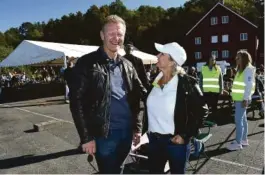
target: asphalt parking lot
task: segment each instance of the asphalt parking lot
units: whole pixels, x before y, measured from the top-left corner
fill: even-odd
[[[76,149],[79,143],[79,139],[69,110],[69,105],[64,103],[62,96],[56,97],[25,101],[10,103],[0,104],[0,174],[58,174],[89,174],[97,172],[87,163],[87,155],[79,152]],[[260,119],[257,115],[253,119],[249,119],[249,134],[248,136],[250,145],[242,150],[230,152],[225,148],[230,141],[234,140],[235,136],[235,126],[233,122],[232,116],[228,116],[224,113],[220,113],[219,120],[221,121],[219,125],[211,129],[212,136],[206,144],[206,153],[210,159],[203,157],[200,160],[196,171],[191,170],[188,164],[187,173],[212,174],[260,174],[264,166],[264,127],[259,126],[264,123],[264,119]],[[54,122],[42,131],[37,132],[33,130],[33,126],[44,122]],[[190,162],[193,166],[197,160],[194,160]],[[95,161],[92,165],[96,166]]]

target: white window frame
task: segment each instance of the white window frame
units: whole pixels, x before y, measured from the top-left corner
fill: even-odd
[[[222,42],[225,43],[229,42],[229,35],[227,34],[223,35],[222,36]]]
[[[201,37],[195,37],[195,45],[200,45],[201,43]]]
[[[229,23],[229,16],[222,16],[222,24],[226,24]]]
[[[195,55],[195,59],[197,60],[202,58],[202,53],[200,52],[196,52],[194,53]]]
[[[219,51],[215,50],[211,52],[211,55],[215,55],[217,59],[218,57],[218,52]]]
[[[248,33],[240,33],[240,41],[244,41],[248,40]]]
[[[211,43],[218,43],[218,35],[213,35],[215,36],[211,36]]]
[[[222,58],[229,58],[229,50],[222,50]]]
[[[211,25],[217,25],[218,23],[218,18],[216,17],[211,17]]]

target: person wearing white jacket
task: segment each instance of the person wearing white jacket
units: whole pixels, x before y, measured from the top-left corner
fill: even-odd
[[[247,51],[243,50],[239,50],[241,51],[238,51],[236,56],[237,72],[236,76],[235,76],[232,88],[232,98],[235,102],[235,113],[236,135],[236,140],[229,145],[228,145],[227,149],[232,150],[236,150],[241,149],[245,146],[248,146],[247,133],[248,135],[248,126],[246,112],[247,106],[251,103],[251,99],[253,94],[255,90],[255,74],[256,68],[250,63],[252,63],[252,59],[250,55]]]

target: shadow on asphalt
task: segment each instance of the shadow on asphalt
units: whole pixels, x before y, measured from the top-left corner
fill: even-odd
[[[214,144],[206,146],[205,148],[213,147],[214,146],[221,145],[222,146],[224,144],[232,141],[236,139],[230,139],[228,140],[223,141],[225,142],[221,142]],[[248,133],[248,137],[252,137],[251,136],[259,134],[264,133],[264,131],[260,131],[255,133],[249,134]],[[263,126],[265,125],[263,124],[262,124]],[[233,130],[232,134],[234,132]]]
[[[262,124],[260,124],[259,127],[264,127],[264,123]]]
[[[55,153],[50,153],[52,154],[33,156],[35,155],[26,155],[12,158],[1,160],[0,161],[0,169],[7,169],[30,164],[41,162],[47,160],[55,159],[61,157],[69,156],[73,155],[82,154],[84,153],[79,150],[81,149],[72,149],[68,150]]]
[[[207,118],[207,120],[214,122],[219,126],[225,125],[227,124],[234,123],[234,116],[233,118],[234,113],[232,109],[229,107],[222,107],[217,110],[216,114],[210,114]]]
[[[29,104],[24,103],[26,104],[18,104],[20,105],[13,104],[15,105],[10,104],[10,106],[0,106],[0,108],[18,108],[27,107],[31,107],[38,106],[36,107],[43,106],[47,106],[58,105],[62,105],[66,104],[64,100],[60,100],[60,102],[56,102],[55,104],[55,102],[51,103],[52,102],[47,103],[45,102],[41,103]]]
[[[30,130],[25,130],[24,133],[33,133],[38,131],[35,129],[28,129]]]

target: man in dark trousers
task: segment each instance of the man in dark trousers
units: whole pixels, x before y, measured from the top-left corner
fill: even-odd
[[[142,122],[137,107],[139,103],[135,96],[146,95],[146,90],[139,79],[135,69],[129,61],[123,57],[118,52],[124,44],[124,40],[126,29],[126,25],[124,20],[116,15],[111,15],[105,18],[100,35],[103,45],[98,50],[82,56],[77,62],[74,68],[74,73],[73,84],[71,84],[70,103],[70,107],[73,117],[80,139],[83,151],[91,155],[95,155],[100,174],[116,174],[120,173],[120,167],[130,151],[133,139],[135,145],[139,143],[142,131]]]
[[[67,67],[64,71],[64,79],[66,83],[66,93],[65,102],[68,103],[69,103],[69,95],[71,87],[73,74],[73,68],[74,66],[73,61],[69,61],[67,64]]]

